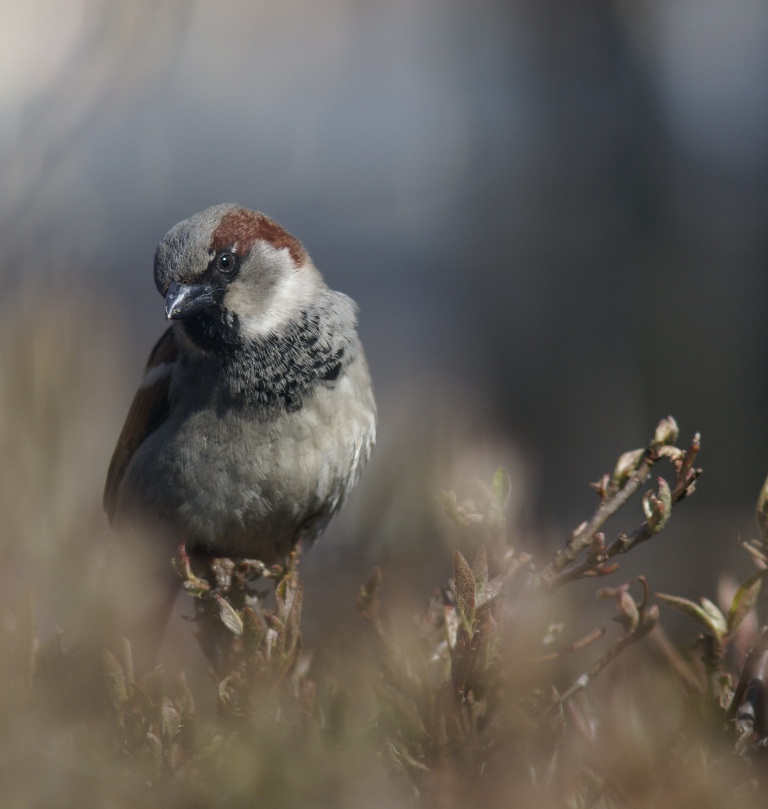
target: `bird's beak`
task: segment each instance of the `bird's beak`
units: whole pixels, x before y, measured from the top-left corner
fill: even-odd
[[[212,287],[205,284],[181,284],[174,281],[170,285],[166,294],[166,319],[181,319],[198,313],[215,303]]]

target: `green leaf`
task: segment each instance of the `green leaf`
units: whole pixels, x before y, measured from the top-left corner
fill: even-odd
[[[503,573],[495,577],[483,587],[479,589],[479,591],[476,595],[476,608],[478,611],[494,600],[499,597],[501,593],[507,577]]]
[[[668,483],[663,478],[658,477],[658,492],[648,491],[643,497],[642,503],[650,531],[656,533],[661,530],[668,520],[671,515],[672,506],[671,497],[671,492]]]
[[[768,565],[768,557],[760,540],[753,540],[747,541],[740,539],[739,541],[742,546],[752,557],[758,565]]]
[[[193,597],[199,598],[211,591],[210,585],[202,579],[196,579],[194,580],[186,580],[181,584],[184,590]]]
[[[219,684],[218,693],[221,703],[228,711],[234,715],[244,715],[244,711],[240,699],[239,688],[240,682],[238,677],[234,672],[223,679]]]
[[[466,560],[460,552],[456,550],[454,564],[454,578],[457,610],[463,622],[470,632],[475,613],[475,580],[472,572]]]
[[[656,429],[653,441],[657,446],[671,445],[675,443],[679,434],[679,429],[675,420],[671,415],[666,418],[661,420]]]
[[[619,458],[612,474],[612,479],[614,483],[622,485],[637,468],[645,453],[643,448],[623,453]]]
[[[483,630],[481,637],[482,644],[481,651],[483,658],[482,662],[485,670],[490,666],[495,656],[499,643],[499,638],[498,627],[494,618],[490,611],[484,613],[484,618],[482,626]]]
[[[756,518],[764,543],[768,543],[768,478],[767,478],[759,495],[756,508]]]
[[[211,587],[207,581],[196,576],[193,571],[191,566],[191,562],[184,543],[178,547],[176,555],[172,561],[173,566],[182,580],[182,585],[186,592],[195,597],[199,598],[210,591]]]
[[[275,590],[276,612],[282,617],[285,613],[285,607],[288,596],[288,582],[289,576],[285,575],[277,584]]]
[[[407,775],[412,775],[414,772],[419,774],[430,772],[430,768],[410,755],[405,745],[399,745],[390,741],[388,744],[389,751],[392,759],[399,771]]]
[[[131,644],[127,637],[121,638],[121,656],[120,661],[123,667],[126,682],[129,686],[133,684],[135,680],[134,672],[133,655]]]
[[[246,606],[243,610],[243,637],[246,650],[248,654],[255,654],[259,649],[267,631],[267,627],[259,615],[250,607]]]
[[[159,705],[165,692],[165,674],[162,666],[157,666],[142,676],[138,683],[138,687],[144,695],[151,705]]]
[[[733,633],[740,625],[746,616],[755,604],[761,590],[764,579],[768,573],[767,569],[757,569],[740,586],[734,596],[728,612],[727,623],[729,633]]]
[[[657,593],[656,598],[662,602],[676,609],[699,623],[719,639],[725,634],[725,619],[720,612],[719,620],[710,615],[704,608],[689,600],[681,597]]]
[[[359,595],[356,601],[356,607],[362,616],[369,619],[377,614],[380,606],[380,592],[382,576],[381,569],[376,567],[370,577],[365,584],[361,586]]]
[[[168,698],[164,698],[161,708],[161,731],[162,737],[170,744],[180,729],[181,725],[181,719],[176,709]]]
[[[405,740],[413,742],[422,743],[427,735],[425,726],[415,703],[398,690],[384,683],[379,683],[374,686],[376,694],[383,711],[396,730],[399,736]]]
[[[271,658],[280,659],[283,655],[285,651],[285,635],[286,637],[285,625],[273,612],[267,612],[264,617],[268,627],[268,631],[266,639],[266,649],[267,657]]]
[[[158,736],[153,731],[146,734],[144,742],[144,752],[149,759],[158,762],[162,759],[163,751],[162,743]]]
[[[123,667],[113,653],[105,648],[102,654],[102,666],[107,693],[114,708],[119,710],[128,699],[127,689]]]
[[[470,524],[463,512],[460,510],[455,492],[442,490],[439,493],[439,499],[441,500],[445,513],[457,524],[463,528],[468,528]]]
[[[478,592],[488,584],[488,567],[486,550],[484,545],[481,545],[472,566],[472,573],[475,581],[475,585]]]
[[[187,683],[185,673],[182,671],[177,674],[174,690],[174,703],[179,712],[181,724],[191,725],[194,720],[195,710],[194,696]]]
[[[492,488],[494,496],[501,510],[505,508],[511,493],[511,480],[508,471],[503,467],[499,467],[494,474],[492,480]]]
[[[704,597],[700,597],[700,601],[703,609],[711,619],[713,626],[717,627],[716,635],[720,637],[724,636],[728,630],[727,620],[720,609],[712,602],[708,599]]]
[[[464,625],[460,625],[451,657],[451,681],[456,695],[464,695],[467,690],[467,681],[472,673],[477,655],[477,651],[473,643],[474,639],[479,638],[478,633],[470,635]]]
[[[664,521],[666,521],[671,513],[672,508],[671,491],[668,483],[664,478],[660,477],[658,479],[658,498],[664,510]]]
[[[243,620],[235,609],[219,594],[213,594],[219,609],[219,616],[223,624],[234,634],[238,636],[243,633]]]
[[[548,646],[553,644],[559,640],[565,627],[565,624],[560,622],[551,622],[548,627],[547,630],[542,639],[542,645]]]

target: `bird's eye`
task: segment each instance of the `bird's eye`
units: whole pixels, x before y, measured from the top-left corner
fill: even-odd
[[[235,255],[229,251],[223,251],[216,256],[215,265],[218,271],[225,275],[232,274],[237,268],[237,263]]]

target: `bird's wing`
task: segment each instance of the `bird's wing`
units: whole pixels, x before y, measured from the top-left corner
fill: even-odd
[[[169,411],[169,389],[172,369],[179,353],[172,329],[170,327],[161,337],[151,352],[147,365],[144,378],[133,400],[111,460],[107,475],[103,500],[104,508],[111,523],[115,515],[118,489],[124,474],[136,450],[145,439],[152,432],[167,418]]]

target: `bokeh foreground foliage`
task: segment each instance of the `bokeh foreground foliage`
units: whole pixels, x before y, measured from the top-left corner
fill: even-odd
[[[253,560],[191,560],[181,547],[175,561],[183,586],[193,600],[194,626],[208,680],[134,671],[130,643],[102,650],[98,688],[78,682],[77,656],[57,633],[39,640],[31,594],[0,612],[0,710],[4,805],[416,807],[521,806],[613,807],[758,806],[765,786],[762,748],[768,735],[765,700],[768,635],[759,633],[756,615],[768,563],[768,499],[764,492],[757,507],[761,537],[744,543],[756,570],[721,604],[656,593],[647,577],[621,583],[619,559],[666,528],[674,509],[693,493],[701,470],[696,466],[699,436],[680,448],[676,423],[664,418],[646,448],[621,454],[613,471],[595,483],[596,510],[549,560],[514,544],[504,518],[511,480],[501,468],[487,485],[477,481],[473,500],[442,492],[445,516],[463,529],[471,554],[455,550],[453,576],[439,592],[425,594],[420,615],[403,617],[387,599],[387,584],[377,569],[360,589],[357,607],[363,629],[350,646],[307,648],[301,638],[303,590],[297,553],[285,568],[268,569]],[[582,629],[577,600],[568,592],[573,581],[590,581],[614,625]],[[676,650],[661,627],[669,607],[693,618],[700,634],[689,651]],[[611,518],[644,490],[636,529],[609,535]]]

